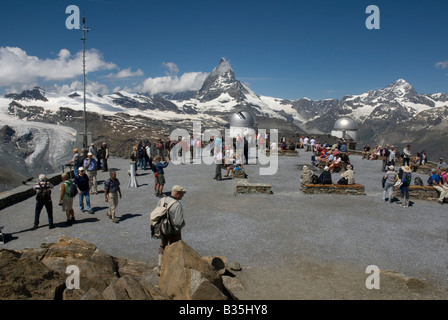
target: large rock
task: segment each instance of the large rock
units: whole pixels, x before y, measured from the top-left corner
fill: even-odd
[[[174,299],[215,300],[236,299],[224,285],[223,280],[218,271],[225,272],[225,258],[212,256],[204,258],[182,241],[167,247],[165,253],[160,279],[150,266],[144,263],[114,257],[99,251],[95,245],[76,238],[70,238],[62,236],[57,243],[43,244],[38,248],[28,248],[21,251],[4,249],[0,251],[0,300],[16,299],[65,300],[165,300]],[[74,277],[72,273],[66,274],[68,266],[76,266],[79,271],[79,288],[68,288],[66,282],[69,277]]]
[[[150,292],[154,292],[158,300],[166,298],[157,288],[153,279],[157,277],[146,264],[116,258],[101,252],[92,244],[79,239],[63,237],[56,243],[42,244],[40,248],[28,248],[22,251],[16,251],[4,249],[0,251],[0,299],[25,299],[102,300],[149,300],[153,299]],[[66,287],[66,281],[69,276],[66,272],[67,267],[72,265],[79,269],[79,288],[70,289]]]
[[[55,299],[56,290],[65,280],[57,273],[36,259],[29,256],[22,258],[22,252],[4,249],[0,251],[0,300],[20,300],[24,299],[41,300]]]
[[[152,300],[152,298],[148,291],[141,287],[135,278],[129,275],[125,275],[127,276],[122,277],[115,281],[105,289],[102,293],[103,297],[108,300]]]
[[[179,241],[166,247],[162,264],[161,273],[159,284],[160,289],[171,299],[180,300],[226,300],[232,297],[224,286],[221,277],[217,270],[205,259],[204,259],[194,250],[183,241]]]
[[[113,281],[118,278],[117,269],[116,265],[112,256],[103,253],[97,250],[96,246],[80,239],[72,238],[62,237],[58,242],[49,248],[42,260],[45,265],[54,270],[60,274],[65,274],[68,266],[73,265],[79,268],[80,280],[80,288],[85,294],[90,288],[94,288],[98,291],[101,292],[107,288]]]

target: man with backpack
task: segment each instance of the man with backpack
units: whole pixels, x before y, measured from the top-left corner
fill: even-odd
[[[162,264],[164,250],[166,246],[176,242],[182,240],[181,235],[181,230],[185,225],[183,210],[181,203],[179,201],[182,199],[186,192],[184,188],[178,185],[174,185],[171,191],[171,195],[163,198],[158,202],[157,207],[165,205],[169,208],[167,214],[168,219],[171,224],[173,228],[171,235],[165,235],[161,240],[158,257],[158,263],[157,270],[159,277]]]
[[[60,196],[59,205],[62,206],[62,211],[66,213],[67,218],[66,225],[71,226],[75,221],[73,206],[73,197],[77,195],[76,187],[73,181],[69,180],[69,175],[63,172],[62,177],[63,182],[60,189],[61,191]],[[75,191],[74,196],[71,190],[73,185]]]
[[[36,200],[35,213],[34,224],[33,229],[38,229],[40,214],[44,206],[46,207],[48,217],[49,227],[51,229],[55,228],[55,225],[53,223],[53,208],[51,196],[51,191],[54,187],[48,180],[45,174],[39,174],[39,182],[32,188],[36,193]]]

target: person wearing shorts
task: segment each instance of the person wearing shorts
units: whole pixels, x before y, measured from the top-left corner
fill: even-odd
[[[184,216],[184,212],[182,206],[180,202],[187,191],[182,187],[178,185],[174,185],[171,191],[171,195],[167,197],[165,203],[169,204],[174,200],[174,204],[169,208],[168,213],[171,222],[174,229],[172,234],[162,239],[160,245],[158,254],[158,258],[157,273],[160,277],[164,251],[167,246],[176,242],[182,240],[181,230],[185,225]],[[162,200],[159,200],[157,206],[162,205]]]
[[[163,191],[164,186],[166,182],[164,176],[164,171],[163,169],[167,167],[169,164],[169,158],[166,158],[166,162],[164,163],[161,162],[161,156],[157,156],[155,159],[155,167],[156,171],[154,175],[155,177],[155,185],[154,187],[155,191],[155,195],[158,197],[162,197],[164,196]]]
[[[62,178],[63,182],[61,186],[61,191],[59,205],[63,206],[62,207],[62,211],[66,213],[67,219],[66,224],[68,225],[72,225],[75,221],[73,206],[73,198],[69,196],[70,184],[74,183],[72,182],[74,181],[69,180],[69,176],[67,173],[63,173]]]

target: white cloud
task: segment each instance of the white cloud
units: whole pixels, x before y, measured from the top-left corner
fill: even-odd
[[[162,65],[167,68],[166,76],[162,77],[148,78],[137,88],[140,92],[152,94],[155,94],[163,92],[173,92],[196,91],[200,89],[208,75],[208,73],[196,72],[191,72],[182,74],[179,78],[179,69],[177,65],[172,62],[163,62]]]
[[[172,62],[165,63],[165,62],[161,64],[169,70],[165,73],[168,75],[177,75],[179,73],[179,69],[177,65]]]
[[[132,72],[130,66],[129,68],[121,70],[115,74],[112,74],[112,73],[106,76],[108,78],[115,78],[119,79],[128,78],[134,77],[141,76],[144,74],[142,70],[140,69],[138,69],[134,72]]]
[[[55,84],[50,88],[52,93],[53,92],[66,95],[75,91],[78,91],[79,94],[82,94],[83,90],[83,82],[79,81],[74,81],[70,84],[65,84],[60,86],[60,85]],[[87,81],[86,86],[86,90],[89,91],[105,95],[110,93],[109,88],[104,84],[94,81]]]
[[[163,92],[182,92],[191,90],[196,91],[200,89],[208,75],[207,73],[197,72],[191,72],[189,73],[185,73],[180,77],[176,75],[174,76],[168,76],[152,78],[147,78],[143,83],[140,90],[141,92],[146,93],[155,94]]]
[[[442,69],[448,68],[448,59],[447,61],[439,62],[438,61],[435,65],[435,67]]]
[[[0,87],[8,87],[22,87],[34,85],[40,80],[53,81],[58,81],[72,79],[82,75],[82,52],[78,52],[73,56],[68,49],[61,49],[55,59],[41,59],[35,56],[30,56],[23,49],[16,47],[0,47]],[[102,54],[97,49],[91,49],[86,52],[86,73],[102,70],[109,70],[117,68],[115,64],[104,61]]]

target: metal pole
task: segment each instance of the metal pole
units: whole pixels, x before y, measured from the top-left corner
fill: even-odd
[[[85,27],[85,18],[83,18],[83,24],[82,28],[83,36],[81,40],[83,41],[83,82],[84,102],[84,129],[83,144],[83,148],[87,148],[87,127],[86,108],[86,71],[85,52],[86,54],[85,45],[85,39],[86,41],[85,32],[91,31],[90,30],[90,29]]]

